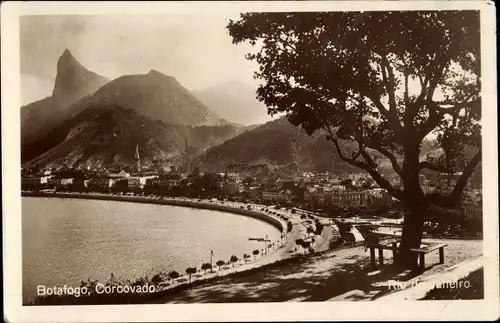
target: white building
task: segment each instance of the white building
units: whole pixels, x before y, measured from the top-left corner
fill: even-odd
[[[126,178],[130,177],[130,174],[127,172],[123,170],[119,171],[121,172],[115,173],[110,173],[108,176],[112,178]]]
[[[351,179],[353,181],[357,181],[362,179],[366,179],[370,177],[369,174],[361,173],[352,173],[347,175],[347,178]]]
[[[132,177],[128,177],[127,179],[129,188],[142,188],[145,186],[148,179],[153,179],[157,177],[155,176],[136,176]]]
[[[22,177],[21,180],[21,185],[24,186],[34,186],[38,185],[47,184],[48,180],[48,177],[42,176],[43,177],[35,176],[37,177],[33,177],[27,176],[29,177]]]
[[[274,191],[264,191],[262,194],[262,198],[267,201],[272,201],[277,202],[278,200],[279,193]]]
[[[482,205],[474,204],[467,204],[462,206],[462,210],[464,215],[468,218],[482,218],[483,214]]]
[[[240,182],[241,180],[240,174],[239,173],[235,173],[233,172],[231,173],[227,173],[227,175],[228,179],[229,179],[235,182]]]
[[[115,180],[111,178],[94,178],[89,181],[90,186],[91,185],[93,185],[98,187],[109,188],[113,186],[115,182]]]

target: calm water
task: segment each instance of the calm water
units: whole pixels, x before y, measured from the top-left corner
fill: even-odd
[[[160,205],[94,200],[22,197],[23,225],[23,299],[28,300],[36,296],[36,286],[40,284],[48,286],[76,285],[90,277],[102,280],[109,278],[111,273],[118,277],[130,279],[162,270],[167,271],[176,270],[182,274],[188,266],[200,268],[201,263],[210,261],[210,249],[214,250],[213,264],[220,259],[227,261],[232,254],[241,258],[244,253],[251,254],[251,250],[263,248],[262,242],[249,241],[247,237],[259,237],[267,234],[271,240],[279,240],[280,232],[268,223],[244,216],[215,211]]]

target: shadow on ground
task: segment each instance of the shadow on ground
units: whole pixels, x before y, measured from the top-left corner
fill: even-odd
[[[213,285],[201,286],[162,298],[154,302],[181,303],[261,302],[306,301],[325,301],[344,294],[344,300],[371,300],[381,296],[391,291],[389,284],[373,284],[395,279],[402,271],[391,265],[386,265],[378,270],[373,270],[370,264],[369,257],[357,255],[347,257],[338,262],[334,262],[335,254],[313,256],[306,259],[302,258],[293,263],[289,263],[282,266],[278,265],[270,269],[260,271],[241,277],[228,277]],[[332,266],[318,267],[318,261],[322,261]],[[402,276],[397,280],[407,280],[413,276]],[[333,261],[324,261],[327,256]]]

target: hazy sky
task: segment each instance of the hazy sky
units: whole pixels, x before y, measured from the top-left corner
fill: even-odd
[[[57,60],[66,47],[88,69],[111,79],[128,74],[139,74],[146,73],[153,69],[174,77],[187,88],[191,90],[207,88],[228,81],[240,81],[256,87],[256,82],[253,78],[253,73],[257,68],[255,63],[247,61],[244,56],[250,49],[249,44],[233,45],[226,27],[229,18],[237,19],[238,15],[232,16],[210,15],[126,16],[69,16],[22,16],[20,25],[21,59],[22,103],[26,104],[50,95],[54,84]]]

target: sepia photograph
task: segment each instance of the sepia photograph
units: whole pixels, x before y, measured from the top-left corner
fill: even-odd
[[[383,1],[343,3],[338,9],[329,2],[280,2],[262,3],[218,3],[188,3],[159,3],[157,12],[138,3],[119,3],[123,14],[111,5],[65,3],[61,10],[32,3],[2,5],[2,42],[17,46],[2,46],[2,85],[2,154],[8,167],[2,169],[16,184],[3,180],[3,200],[10,198],[2,216],[10,231],[3,243],[16,278],[10,295],[17,311],[50,311],[68,306],[98,309],[109,304],[116,315],[137,305],[168,306],[170,314],[181,304],[263,304],[288,303],[287,311],[298,311],[304,303],[329,309],[322,319],[336,319],[331,310],[349,306],[351,313],[337,316],[353,319],[366,303],[377,317],[391,318],[398,310],[390,302],[433,307],[436,313],[447,306],[468,306],[472,318],[488,306],[488,319],[498,318],[498,235],[495,32],[494,5],[479,1],[460,6],[404,8],[403,4],[377,8]],[[281,319],[319,319],[313,313],[289,314]],[[404,313],[402,306],[398,318],[419,319],[419,313]],[[184,320],[204,318],[190,315],[190,307],[182,307]],[[254,320],[247,311],[235,314],[242,320]],[[85,317],[60,317],[61,321],[79,321]],[[4,27],[15,20],[15,34]],[[206,319],[226,317],[212,312]],[[176,318],[163,312],[163,321]]]

